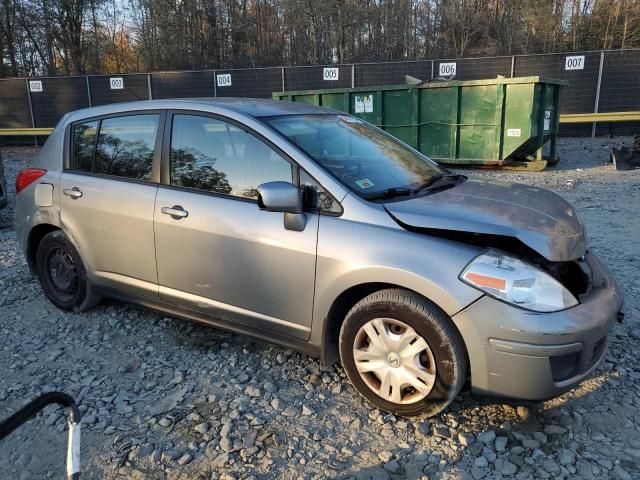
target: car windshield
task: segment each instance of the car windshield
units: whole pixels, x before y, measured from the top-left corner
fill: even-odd
[[[389,135],[354,117],[343,115],[297,115],[268,118],[268,124],[295,144],[322,166],[360,196],[370,199],[380,199],[413,194],[448,173],[429,159],[411,149]]]

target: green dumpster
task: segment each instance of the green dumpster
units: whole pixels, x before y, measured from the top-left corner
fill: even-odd
[[[533,77],[501,78],[487,80],[436,82],[419,84],[306,91],[273,92],[274,99],[302,102],[328,107],[354,115],[385,130],[433,159],[443,164],[496,166],[532,170],[543,170],[548,163],[556,163],[556,139],[559,122],[559,98],[561,87],[567,83],[563,81],[534,76]],[[543,156],[543,145],[550,140],[549,156]]]

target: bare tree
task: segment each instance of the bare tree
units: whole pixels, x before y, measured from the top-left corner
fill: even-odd
[[[605,48],[640,47],[640,2],[636,0],[132,0],[115,2],[107,0],[0,0],[0,75],[70,74],[143,71],[372,61],[553,52]]]

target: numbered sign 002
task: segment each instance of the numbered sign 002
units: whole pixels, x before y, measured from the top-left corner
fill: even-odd
[[[333,67],[329,68],[323,68],[323,80],[326,81],[335,81],[339,80],[339,68],[336,68]]]
[[[124,82],[122,77],[110,77],[110,89],[115,90],[123,89],[124,87]]]
[[[580,55],[578,56],[569,56],[565,57],[565,70],[583,70],[585,62],[585,55]]]
[[[43,92],[43,86],[42,81],[38,80],[39,81],[29,81],[29,88],[30,92],[35,93]]]
[[[439,66],[439,76],[452,76],[456,75],[456,62],[448,62],[446,63],[440,63]]]

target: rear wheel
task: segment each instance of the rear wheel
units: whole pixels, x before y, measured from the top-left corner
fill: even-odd
[[[41,286],[48,299],[59,308],[69,311],[80,311],[85,310],[95,305],[100,300],[93,292],[87,280],[86,273],[83,263],[78,253],[62,231],[54,231],[44,236],[38,246],[36,257],[36,267]]]
[[[404,416],[435,415],[447,407],[459,393],[466,379],[467,365],[466,353],[459,335],[448,316],[432,303],[415,293],[398,289],[389,289],[373,293],[356,304],[347,315],[341,329],[339,344],[342,363],[351,382],[364,397],[380,409]]]

